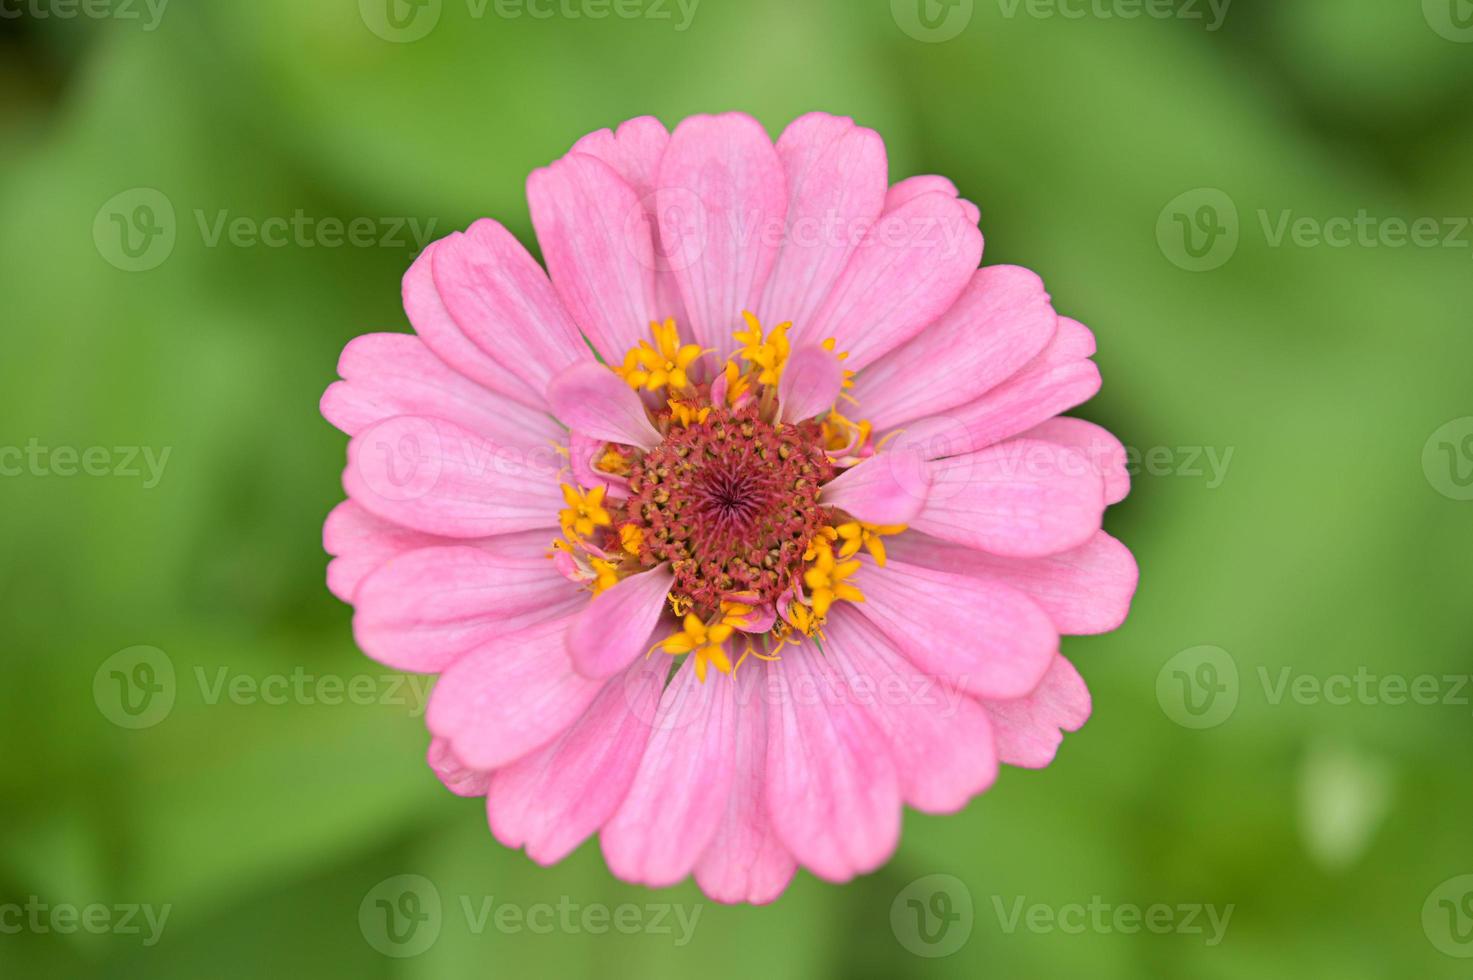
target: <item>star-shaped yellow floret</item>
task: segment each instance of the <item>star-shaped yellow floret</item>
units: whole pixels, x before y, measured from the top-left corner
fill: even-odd
[[[570,538],[585,538],[593,534],[596,527],[611,526],[611,515],[602,505],[607,488],[602,484],[585,492],[569,484],[562,484],[561,490],[568,507],[560,511],[560,520],[563,531]]]
[[[683,390],[691,386],[686,369],[705,352],[696,344],[681,345],[674,319],[666,319],[663,323],[652,321],[650,327],[655,343],[642,341],[627,353],[622,366],[614,369],[632,388],[653,391],[668,387],[672,390]]]
[[[687,613],[684,618],[681,631],[670,636],[659,644],[660,649],[671,655],[690,654],[695,657],[695,671],[699,680],[705,682],[709,664],[714,666],[723,673],[730,674],[733,667],[723,645],[734,632],[734,627],[724,621],[708,625],[694,614]]]
[[[882,536],[893,536],[906,530],[906,525],[877,525],[856,521],[851,521],[836,527],[836,533],[843,542],[839,551],[839,558],[851,558],[863,547],[872,555],[878,568],[886,565],[886,550],[882,540]]]
[[[747,329],[736,331],[732,336],[741,346],[738,355],[759,368],[757,380],[760,384],[775,386],[779,383],[781,375],[790,351],[790,344],[786,336],[786,331],[792,327],[790,322],[781,323],[764,336],[760,321],[750,312],[744,311],[742,315],[747,325]]]
[[[826,617],[833,602],[837,601],[864,602],[864,597],[858,588],[846,581],[860,569],[860,562],[856,560],[838,561],[831,546],[826,539],[815,539],[815,543],[810,549],[816,555],[802,577],[809,590],[813,614],[821,620]]]

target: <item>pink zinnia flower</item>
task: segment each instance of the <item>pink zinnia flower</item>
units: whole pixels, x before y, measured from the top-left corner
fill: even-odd
[[[882,139],[848,119],[813,113],[792,122],[775,145],[755,120],[739,114],[687,118],[672,134],[650,117],[591,134],[528,181],[530,207],[547,272],[501,224],[485,219],[428,247],[404,277],[404,305],[416,335],[372,333],[348,344],[321,411],[350,437],[345,501],[325,523],[329,588],[355,607],[355,638],[367,654],[396,669],[439,675],[427,711],[430,765],[453,792],[485,797],[494,836],[544,864],[559,861],[596,831],[611,871],[629,881],[664,887],[691,875],[716,901],[766,903],[781,894],[799,865],[834,882],[878,868],[897,847],[902,803],[928,813],[955,812],[993,783],[1000,763],[1041,768],[1091,711],[1086,686],[1059,650],[1059,635],[1107,632],[1124,621],[1138,574],[1128,549],[1101,531],[1102,510],[1128,492],[1122,445],[1097,425],[1056,415],[1092,397],[1100,385],[1090,330],[1055,313],[1038,276],[1013,266],[982,268],[978,210],[939,175],[889,182]]]

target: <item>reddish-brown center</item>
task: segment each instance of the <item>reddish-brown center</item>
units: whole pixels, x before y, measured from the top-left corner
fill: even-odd
[[[833,476],[833,468],[822,448],[821,427],[815,422],[778,426],[762,421],[754,407],[737,410],[714,408],[705,422],[671,426],[663,443],[637,461],[630,476],[630,495],[616,524],[637,527],[641,533],[641,561],[647,566],[669,561],[675,577],[672,596],[689,600],[697,615],[715,614],[722,598],[733,593],[756,593],[759,601],[775,601],[802,568],[803,552],[823,521],[818,499],[821,487]]]

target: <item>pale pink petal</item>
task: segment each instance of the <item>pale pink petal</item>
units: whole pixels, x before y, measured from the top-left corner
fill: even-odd
[[[911,338],[950,308],[977,269],[983,246],[981,234],[956,200],[935,193],[918,197],[882,217],[873,225],[811,323],[795,326],[794,335],[815,341],[835,337],[838,350],[850,353],[845,367],[859,371]]]
[[[534,171],[528,181],[528,198],[533,222],[550,277],[559,297],[593,347],[610,363],[620,363],[625,352],[648,334],[648,324],[660,315],[654,292],[655,261],[650,219],[635,190],[608,165],[595,157],[574,152],[548,167]]]
[[[455,756],[468,768],[483,770],[499,768],[546,744],[576,721],[607,682],[590,680],[575,673],[564,649],[564,637],[572,617],[563,615],[493,639],[462,657],[446,669],[434,686],[426,713],[426,724],[432,734],[447,739]]]
[[[823,505],[841,509],[858,520],[874,524],[905,524],[921,512],[925,505],[931,478],[929,464],[918,461],[914,456],[882,452],[849,469],[824,486],[819,500]]]
[[[1089,459],[1104,479],[1105,499],[1107,504],[1118,503],[1128,495],[1130,487],[1127,452],[1119,439],[1102,427],[1082,419],[1067,417],[1055,417],[1024,433],[1022,437],[1041,439],[1073,448]]]
[[[549,540],[545,533],[533,532],[491,539],[484,548],[460,546],[426,548],[390,559],[362,582],[355,595],[354,634],[359,647],[370,657],[396,669],[422,673],[438,673],[464,654],[501,635],[553,616],[565,616],[588,605],[588,595],[559,574],[547,555]]]
[[[481,219],[463,233],[455,233],[441,241],[433,254],[433,279],[446,308],[464,333],[506,370],[540,394],[555,375],[569,365],[592,360],[592,355],[553,289],[544,271],[509,231],[493,220]]]
[[[626,673],[606,684],[584,714],[567,730],[544,747],[495,772],[487,800],[490,826],[498,841],[509,847],[524,847],[529,857],[546,866],[562,860],[612,816],[628,791],[646,747],[668,665],[662,658],[637,661]]]
[[[1032,598],[1047,614],[1060,633],[1074,635],[1098,634],[1113,631],[1125,621],[1138,583],[1139,569],[1128,548],[1101,530],[1080,547],[1040,558],[1005,558],[910,531],[886,541],[890,556],[911,564],[983,578],[1011,586]]]
[[[881,632],[856,611],[843,605],[836,608],[825,626],[824,654],[844,677],[858,700],[889,738],[904,801],[921,812],[954,813],[995,781],[998,767],[991,726],[985,711],[975,699],[914,667]]]
[[[415,332],[440,359],[460,374],[486,388],[534,409],[545,408],[542,391],[533,389],[516,375],[508,371],[470,338],[454,320],[442,299],[435,283],[433,270],[434,254],[441,244],[438,240],[426,247],[405,275],[402,284],[403,305]]]
[[[549,384],[548,396],[553,412],[562,423],[577,432],[602,440],[650,450],[659,445],[663,438],[652,424],[638,394],[621,378],[604,366],[593,361],[568,367]]]
[[[432,738],[427,753],[427,761],[434,773],[451,792],[464,797],[486,797],[491,781],[491,773],[466,768],[453,753],[447,740],[439,738]]]
[[[568,650],[576,670],[590,678],[606,678],[622,670],[649,649],[651,636],[664,610],[667,597],[674,582],[674,575],[666,563],[629,577],[600,593],[580,611],[567,635]]]
[[[421,548],[459,543],[450,539],[413,531],[374,516],[352,501],[343,501],[330,512],[324,524],[323,535],[324,550],[334,557],[327,567],[327,583],[330,591],[342,601],[351,603],[355,592],[363,578],[394,556]]]
[[[678,284],[667,261],[667,250],[661,240],[656,211],[656,185],[660,162],[669,143],[669,133],[659,120],[645,115],[625,121],[613,132],[607,129],[592,133],[578,141],[572,151],[597,157],[613,168],[635,191],[646,212],[655,248],[655,304],[660,319],[673,318],[682,326],[687,322]]]
[[[843,370],[835,354],[819,347],[803,347],[789,356],[779,382],[779,420],[794,424],[809,419],[831,409],[842,388]]]
[[[975,272],[958,300],[935,323],[861,373],[855,381],[854,394],[862,407],[864,416],[880,431],[972,401],[1018,372],[1043,349],[1054,334],[1057,318],[1040,278],[1028,270],[1012,266],[992,266]]]
[[[1031,439],[1015,439],[977,452],[931,462],[932,483],[923,509],[908,522],[914,530],[996,554],[1017,557],[1036,557],[1069,550],[1082,544],[1099,531],[1105,506],[1103,479],[1092,463],[1078,452],[1060,444]]]
[[[1065,732],[1077,731],[1091,715],[1091,699],[1086,685],[1073,666],[1061,654],[1054,658],[1046,675],[1035,690],[1023,698],[1004,701],[985,701],[984,705],[993,722],[999,756],[1005,764],[1026,768],[1044,768],[1052,762]]]
[[[338,371],[343,380],[330,385],[321,400],[321,411],[326,419],[350,437],[378,422],[400,415],[432,416],[453,422],[503,446],[537,446],[561,437],[561,431],[546,413],[492,392],[450,368],[433,353],[420,338],[406,334],[380,333],[360,336],[348,343],[339,360]]]
[[[887,193],[884,208],[885,212],[893,211],[913,199],[928,193],[942,193],[957,199],[972,223],[977,224],[980,219],[980,211],[972,202],[959,198],[959,192],[954,183],[946,177],[938,175],[919,175],[901,180],[890,187]]]
[[[733,785],[722,820],[713,840],[695,866],[695,879],[707,897],[722,903],[766,904],[776,899],[786,888],[794,874],[797,864],[778,838],[766,811],[765,790],[768,707],[761,688],[768,674],[754,663],[737,670],[729,682],[734,684],[737,709],[736,729],[731,749],[733,756]]]
[[[691,116],[678,125],[662,160],[658,179],[657,206],[661,239],[680,289],[695,342],[717,352],[718,362],[735,348],[731,335],[744,310],[756,310],[780,245],[782,223],[787,205],[785,179],[775,149],[760,124],[746,114],[730,113],[720,116]]]
[[[925,453],[931,458],[975,451],[1021,433],[1093,397],[1100,388],[1100,374],[1091,358],[1095,348],[1092,334],[1084,326],[1065,317],[1059,317],[1056,332],[1046,348],[1022,370],[975,401],[907,425],[897,442]]]
[[[769,690],[766,795],[768,814],[780,839],[801,865],[827,881],[842,882],[879,867],[893,852],[899,838],[901,801],[898,777],[886,735],[857,703],[828,659],[807,645],[765,665],[776,682]]]
[[[610,871],[626,881],[660,887],[671,885],[688,876],[712,839],[723,818],[732,786],[734,763],[732,748],[738,710],[728,678],[713,671],[704,684],[695,677],[695,658],[688,657],[665,690],[653,723],[654,730],[625,801],[600,833],[602,846]]]
[[[1058,634],[1043,611],[1023,593],[999,583],[920,567],[891,559],[882,570],[866,563],[852,579],[866,599],[853,607],[875,624],[906,657],[920,669],[980,698],[1018,698],[1035,688],[1058,649]]]
[[[800,117],[788,126],[775,145],[786,176],[788,200],[784,239],[758,314],[766,324],[807,323],[828,295],[863,236],[880,215],[886,195],[887,163],[884,143],[875,131],[855,126],[851,119],[815,112]]]
[[[451,422],[433,418],[402,416],[384,421],[360,433],[350,441],[343,482],[350,499],[377,516],[415,530],[455,538],[476,538],[546,527],[557,527],[559,511],[564,505],[557,478],[562,462],[552,446],[518,449],[499,446]]]

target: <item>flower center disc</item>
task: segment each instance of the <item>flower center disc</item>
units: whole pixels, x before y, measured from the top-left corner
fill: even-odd
[[[642,529],[644,548],[641,556],[646,566],[668,561],[675,576],[673,596],[688,599],[698,614],[717,611],[722,598],[734,592],[755,592],[762,601],[775,601],[802,565],[805,548],[824,522],[819,503],[820,489],[835,472],[822,448],[822,427],[813,421],[776,426],[761,419],[755,407],[736,409],[714,408],[703,422],[671,427],[663,443],[643,457],[630,475],[627,522]]]

